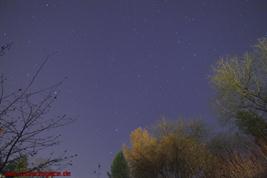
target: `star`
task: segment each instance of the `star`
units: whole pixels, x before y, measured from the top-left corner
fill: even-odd
[[[159,69],[159,66],[157,65],[153,65],[153,67],[155,70]]]
[[[31,40],[27,40],[27,44],[31,44],[33,42]]]
[[[148,21],[147,17],[146,19],[145,17],[143,20],[144,23],[147,23]]]

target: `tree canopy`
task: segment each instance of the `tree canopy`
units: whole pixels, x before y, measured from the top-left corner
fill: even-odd
[[[239,129],[253,136],[258,144],[262,147],[264,152],[267,154],[267,104],[267,38],[263,38],[258,41],[253,50],[246,53],[242,56],[233,56],[220,59],[214,69],[214,73],[211,79],[212,83],[215,88],[217,95],[215,104],[222,118],[232,121],[237,125]]]
[[[122,151],[121,151],[117,153],[112,163],[111,168],[111,173],[110,178],[129,178],[129,170],[127,161],[125,159],[124,155]]]

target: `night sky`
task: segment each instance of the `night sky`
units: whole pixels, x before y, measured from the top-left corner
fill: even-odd
[[[58,150],[65,148],[79,155],[74,161],[74,166],[69,168],[73,178],[94,178],[93,172],[99,163],[102,165],[102,178],[108,177],[104,174],[109,168],[114,156],[124,143],[128,143],[130,132],[137,127],[148,127],[163,116],[173,119],[183,116],[187,118],[201,118],[212,124],[216,121],[216,116],[212,111],[210,104],[212,96],[214,92],[209,83],[209,77],[212,72],[211,67],[219,57],[234,54],[242,54],[256,43],[257,39],[267,34],[267,0],[86,0],[56,0],[52,1],[30,0],[25,1],[5,0],[0,0],[0,45],[9,42],[14,43],[10,51],[4,56],[0,58],[0,71],[8,77],[9,88],[16,88],[26,84],[46,56],[57,51],[50,59],[43,70],[34,86],[38,88],[57,82],[67,77],[62,87],[62,91],[52,112],[65,114],[76,119],[75,123],[59,130],[62,134],[62,144]]]

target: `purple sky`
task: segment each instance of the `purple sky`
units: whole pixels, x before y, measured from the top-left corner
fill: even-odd
[[[105,173],[108,169],[115,153],[120,150],[121,145],[128,142],[129,134],[134,128],[141,126],[150,126],[163,115],[173,120],[181,116],[188,118],[200,117],[212,124],[216,118],[211,109],[210,104],[212,89],[209,84],[208,78],[211,73],[211,67],[219,57],[231,54],[241,54],[250,48],[258,39],[267,33],[267,0],[135,0],[56,0],[52,1],[36,0],[19,1],[13,0],[0,0],[0,44],[14,41],[11,51],[0,60],[0,73],[5,73],[9,80],[10,87],[18,87],[28,81],[44,57],[54,51],[59,51],[50,60],[42,72],[35,86],[40,87],[49,85],[62,79],[68,77],[63,86],[61,95],[55,107],[55,113],[64,113],[78,120],[72,125],[60,130],[63,135],[61,149],[66,148],[79,155],[70,169],[74,178],[96,178],[92,173],[99,163],[103,165],[101,178],[106,178]]]

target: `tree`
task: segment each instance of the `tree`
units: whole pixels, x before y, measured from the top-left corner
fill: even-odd
[[[115,157],[112,163],[111,168],[111,172],[110,177],[113,178],[129,178],[129,170],[127,161],[126,161],[122,151],[120,151]]]
[[[231,178],[242,177],[251,178],[258,177],[256,178],[267,177],[264,174],[266,161],[264,157],[259,149],[247,135],[242,135],[238,133],[223,133],[215,135],[208,143],[208,148],[214,157],[213,168],[210,175],[213,175],[210,177],[227,177]]]
[[[28,169],[28,161],[27,156],[23,155],[25,156],[21,156],[19,160],[18,158],[18,160],[7,165],[5,169],[7,170],[5,171],[12,172],[26,172]],[[21,176],[19,177],[13,177],[16,178],[26,178],[25,176]],[[9,178],[8,176],[7,178]]]
[[[0,141],[0,172],[4,172],[8,170],[8,166],[12,165],[23,158],[23,156],[27,156],[28,161],[34,160],[42,150],[51,148],[59,143],[60,135],[54,135],[50,132],[74,121],[64,115],[53,117],[48,114],[57,98],[62,81],[47,87],[35,90],[33,89],[33,85],[41,71],[51,55],[48,55],[40,66],[27,85],[18,89],[14,89],[13,91],[7,91],[5,86],[6,82],[6,79],[2,73],[0,80],[0,126],[1,130]],[[38,170],[52,165],[55,166],[61,166],[68,165],[71,158],[78,155],[68,155],[66,150],[62,155],[54,156],[52,151],[46,161],[39,164],[29,164],[28,171]],[[2,46],[1,50],[6,50],[6,48]]]
[[[137,128],[137,129],[132,132],[130,138],[131,136],[131,148],[127,148],[126,145],[123,149],[123,154],[124,154],[129,166],[131,172],[130,174],[134,177],[144,178],[149,177],[157,177],[157,174],[159,169],[160,163],[158,159],[159,154],[156,153],[158,153],[156,148],[157,142],[156,138],[152,137],[148,132],[146,129]]]
[[[191,123],[177,122],[179,123],[168,123],[162,120],[156,127],[156,135],[150,134],[148,130],[139,128],[131,133],[131,147],[129,148],[125,146],[123,151],[130,168],[130,174],[135,178],[168,178],[191,177],[201,177],[209,175],[210,166],[213,160],[212,156],[206,148],[205,144],[198,142],[201,140],[199,136],[199,131],[194,130],[200,127],[196,127],[195,122]]]
[[[237,57],[239,56],[224,58],[220,59],[214,69],[214,73],[211,80],[217,92],[216,103],[217,108],[221,116],[226,119],[232,121],[237,125],[239,129],[255,138],[255,142],[261,147],[263,152],[267,155],[267,38],[261,38],[258,42],[253,51],[248,52],[241,57]]]
[[[130,140],[131,145],[128,147],[124,145],[123,152],[129,167],[130,177],[135,178],[181,178],[185,177],[190,178],[204,178],[225,177],[234,178],[238,177],[253,178],[261,178],[266,177],[266,160],[259,148],[253,141],[250,136],[238,132],[234,133],[230,132],[226,133],[224,132],[210,136],[210,134],[205,127],[204,124],[198,121],[186,122],[181,121],[177,122],[168,122],[164,120],[160,122],[150,131],[146,129],[138,128],[131,133]]]

